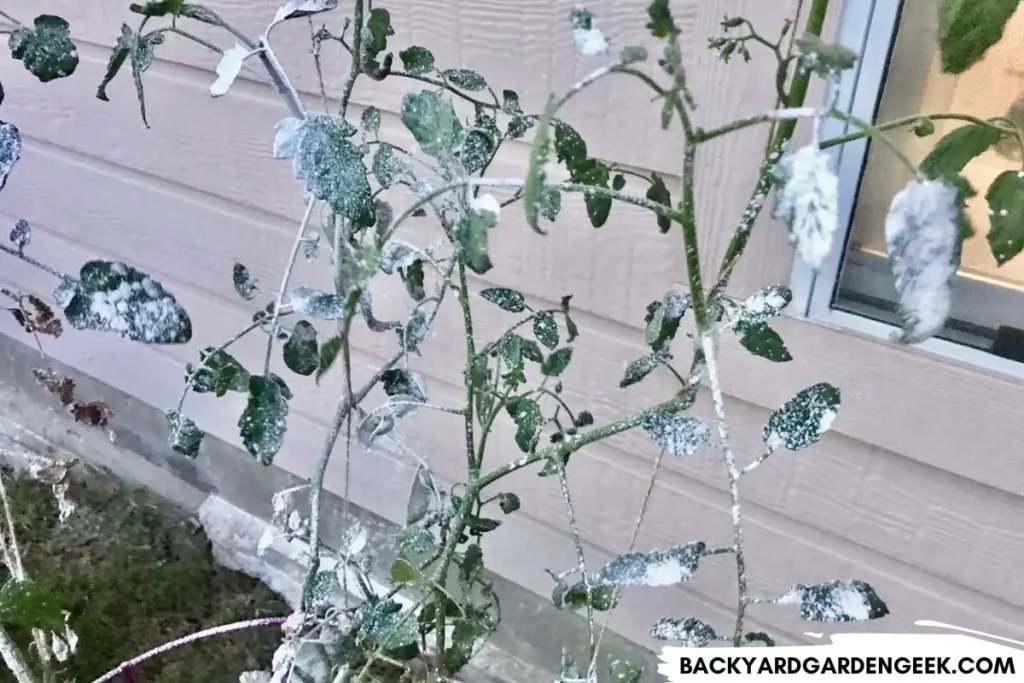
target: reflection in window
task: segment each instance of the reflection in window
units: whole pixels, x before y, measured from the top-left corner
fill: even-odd
[[[1024,7],[1008,23],[1003,39],[966,73],[954,76],[941,73],[937,45],[937,23],[934,0],[905,0],[876,117],[879,122],[925,113],[956,112],[983,118],[1009,117],[1024,125]],[[941,337],[990,350],[1000,327],[1024,328],[1024,254],[999,267],[985,238],[990,225],[985,195],[990,183],[1003,171],[1022,167],[1021,152],[1015,140],[1009,138],[972,161],[963,172],[978,194],[968,201],[968,212],[977,234],[964,244],[960,271],[954,289],[953,315]],[[834,304],[839,309],[892,321],[895,295],[884,253],[884,219],[893,196],[911,179],[910,172],[881,144],[870,145],[854,209],[847,256],[844,260]],[[916,164],[932,150],[939,139],[963,123],[955,120],[936,121],[936,134],[919,139],[910,126],[888,134]]]

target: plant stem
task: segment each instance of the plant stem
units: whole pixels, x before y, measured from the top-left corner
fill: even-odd
[[[23,654],[9,634],[6,629],[0,626],[0,654],[5,664],[19,683],[37,683],[35,676],[29,667],[27,662]]]
[[[317,199],[311,197],[307,203],[303,218],[300,223],[279,288],[270,325],[270,337],[268,341],[264,362],[264,375],[269,377],[273,347],[276,340],[278,331],[277,324],[289,282],[291,278],[300,248],[303,242],[306,230]]]
[[[840,111],[832,108],[829,112],[830,116],[843,120],[859,128],[864,134],[869,136],[882,142],[901,163],[910,171],[912,175],[917,175],[917,168],[897,145],[879,128],[855,116]]]
[[[719,437],[719,444],[725,464],[729,483],[733,532],[733,551],[735,555],[738,593],[736,620],[733,642],[737,648],[741,645],[746,607],[748,603],[746,570],[743,548],[743,536],[741,502],[738,484],[740,473],[737,468],[730,442],[727,419],[717,363],[714,330],[709,330],[701,336],[701,347],[704,354],[716,417],[716,424]]]
[[[468,463],[468,475],[471,482],[479,476],[483,453],[481,451],[479,461],[476,456],[474,427],[475,389],[472,379],[472,371],[476,355],[473,320],[469,297],[466,269],[463,259],[458,258],[459,285],[458,300],[462,312],[466,359],[464,370],[464,379],[466,390],[466,401],[463,413],[465,445]]]
[[[340,110],[340,116],[345,117],[356,80],[361,73],[362,43],[362,38],[364,18],[364,0],[355,0],[354,7],[354,25],[353,44],[351,53],[352,59],[349,76],[345,84],[341,99]]]
[[[594,659],[596,655],[594,609],[592,603],[592,590],[589,577],[579,528],[573,506],[564,464],[559,468],[559,483],[566,509],[569,524],[577,557],[577,564],[587,597],[587,615],[590,658]]]
[[[0,243],[0,252],[6,253],[48,273],[53,276],[63,279],[68,277],[67,275],[13,248]]]
[[[181,646],[219,635],[251,628],[280,625],[286,621],[286,617],[271,617],[244,621],[218,626],[185,636],[156,647],[122,663],[99,678],[95,679],[92,683],[107,683],[123,673],[149,659]]]
[[[976,117],[967,115],[948,113],[936,113],[934,114],[922,114],[900,118],[874,126],[872,132],[863,128],[858,131],[826,140],[821,142],[820,147],[824,149],[858,140],[878,132],[884,132],[916,123],[921,119],[944,120],[958,120],[988,127],[1007,133],[1016,133],[1006,126],[1001,126],[994,122]]]

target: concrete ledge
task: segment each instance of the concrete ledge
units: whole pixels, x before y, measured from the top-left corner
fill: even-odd
[[[295,548],[274,547],[261,559],[255,554],[256,543],[272,513],[271,498],[275,491],[305,483],[281,468],[259,466],[249,454],[210,435],[205,438],[201,457],[193,461],[176,454],[166,445],[166,423],[162,411],[122,393],[108,385],[53,360],[48,365],[76,380],[82,396],[106,401],[114,410],[112,443],[105,432],[77,424],[35,380],[31,370],[40,365],[39,351],[0,333],[0,445],[14,445],[28,451],[58,458],[76,457],[91,466],[109,470],[125,480],[147,488],[199,516],[214,546],[219,562],[256,577],[291,601],[295,599],[301,568],[295,560]],[[503,578],[491,575],[502,606],[502,626],[473,663],[469,679],[521,683],[556,680],[563,645],[578,653],[586,651],[586,627],[580,615],[555,609],[551,602]],[[389,541],[396,525],[354,505],[349,508],[366,530],[376,555],[375,574],[385,577],[396,554]],[[623,658],[645,667],[644,681],[657,681],[657,660],[654,653],[609,631],[601,648],[608,661]],[[342,538],[341,498],[325,490],[324,539]]]

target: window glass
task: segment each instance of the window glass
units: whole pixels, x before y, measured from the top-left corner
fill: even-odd
[[[935,0],[904,0],[899,25],[891,49],[891,58],[880,98],[876,121],[885,121],[927,113],[955,112],[983,118],[1009,116],[1024,124],[1024,5],[1009,21],[1003,39],[966,73],[954,76],[941,73],[938,56]],[[985,194],[990,183],[1003,171],[1022,167],[1021,151],[1014,139],[1008,139],[972,161],[963,172],[978,194],[967,203],[976,235],[964,244],[961,266],[954,289],[954,310],[946,330],[938,336],[983,348],[990,348],[1000,327],[1024,328],[1024,253],[1001,267],[997,265],[986,239],[989,223]],[[895,295],[884,253],[884,219],[893,196],[910,180],[910,173],[882,144],[870,144],[857,195],[846,254],[835,297],[834,307],[886,320],[893,320]],[[935,134],[921,139],[910,126],[887,134],[915,164],[920,162],[943,136],[963,123],[955,120],[937,121]]]

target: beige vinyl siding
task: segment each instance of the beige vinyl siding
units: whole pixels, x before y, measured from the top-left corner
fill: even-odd
[[[779,454],[745,482],[752,591],[768,596],[800,582],[856,577],[872,583],[892,607],[893,617],[865,628],[905,629],[918,619],[942,620],[1015,637],[1023,637],[1024,461],[1021,383],[918,352],[790,318],[777,324],[796,360],[778,366],[752,357],[730,340],[723,344],[722,369],[737,450],[745,461],[759,454],[761,429],[770,411],[807,385],[828,380],[843,389],[843,408],[831,434],[808,452]],[[270,158],[273,125],[287,113],[270,88],[244,80],[218,101],[208,95],[215,55],[170,39],[145,81],[152,130],[142,128],[130,79],[123,73],[110,89],[110,104],[93,98],[113,39],[127,12],[121,0],[63,1],[42,5],[68,18],[81,45],[79,74],[42,86],[7,57],[0,57],[7,98],[0,113],[26,136],[23,158],[0,198],[0,221],[26,217],[37,228],[31,249],[59,269],[73,271],[88,258],[122,258],[152,273],[175,293],[193,316],[194,340],[187,346],[150,348],[95,334],[71,332],[46,344],[54,356],[162,409],[174,405],[182,385],[184,363],[245,327],[253,312],[232,291],[230,265],[240,260],[267,284],[278,281],[303,207],[289,164]],[[571,293],[582,333],[564,383],[566,398],[604,422],[659,400],[674,389],[671,381],[657,376],[625,391],[617,387],[626,364],[643,353],[643,306],[686,278],[678,235],[662,236],[644,212],[619,205],[601,230],[591,228],[578,198],[566,199],[561,220],[544,237],[531,232],[515,209],[492,234],[494,270],[471,281],[473,291],[497,284],[518,288],[543,307]],[[397,32],[390,45],[426,44],[442,65],[474,67],[496,86],[518,89],[525,109],[537,112],[550,90],[563,90],[593,66],[575,55],[565,23],[572,0],[400,0],[389,5]],[[723,65],[704,46],[724,14],[744,14],[771,35],[797,0],[678,0],[671,5],[681,29],[701,124],[721,122],[772,107],[775,92],[769,61]],[[569,473],[589,561],[595,565],[625,550],[657,451],[640,431],[593,446],[574,456]],[[666,174],[669,187],[677,185],[680,143],[658,128],[658,107],[641,87],[617,79],[580,96],[567,115],[597,156]],[[508,483],[524,501],[484,548],[490,568],[543,595],[552,587],[542,568],[562,569],[576,563],[557,482],[525,471]],[[716,545],[729,543],[729,514],[721,463],[710,449],[688,460],[665,461],[637,546],[649,548],[700,539]],[[749,194],[767,129],[759,128],[709,144],[699,155],[698,208],[708,270],[716,266]],[[630,591],[612,621],[619,632],[650,645],[649,625],[661,616],[695,616],[727,628],[735,587],[727,561],[712,557],[684,588]],[[295,393],[286,444],[276,464],[298,474],[310,472],[342,385],[336,372],[320,386],[291,375]],[[402,453],[353,448],[352,501],[394,521],[402,518],[413,465]],[[435,402],[455,406],[461,399],[461,322],[451,305],[439,317],[436,336],[413,365],[427,373]],[[734,280],[737,294],[788,279],[792,258],[783,228],[766,218],[758,225],[746,260]],[[424,412],[405,423],[402,436],[449,483],[464,471],[453,416]],[[356,88],[352,116],[367,104],[383,110],[382,138],[407,147],[413,143],[395,114],[408,83],[394,78]],[[320,107],[304,21],[274,30],[279,53],[314,111]],[[645,0],[589,2],[616,45],[652,44],[644,28]],[[188,406],[202,428],[235,443],[243,396],[190,396]],[[277,8],[274,0],[222,0],[209,5],[254,35]],[[802,642],[807,629],[788,609],[758,606],[748,627],[778,633],[781,642]],[[355,339],[355,378],[366,377],[392,349],[393,338],[359,329]],[[13,259],[0,260],[0,283],[43,294],[52,291],[52,278]],[[474,306],[478,339],[493,340],[510,318],[478,297]],[[528,148],[517,142],[493,164],[494,176],[522,175]],[[383,317],[397,316],[403,300],[399,283],[382,284],[374,293]],[[501,425],[489,456],[495,464],[519,456],[507,425]],[[324,47],[328,91],[338,93],[346,64]],[[255,336],[238,344],[239,357],[252,366],[262,362],[263,342]],[[296,282],[326,285],[324,268],[300,263]],[[341,492],[344,468],[339,454],[328,471],[328,487]],[[4,9],[26,18],[39,11],[37,2],[17,0]],[[0,317],[0,331],[25,341],[9,317]],[[710,419],[709,401],[702,398],[695,414]]]

